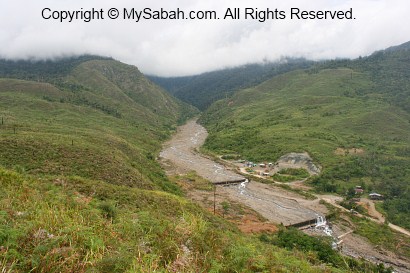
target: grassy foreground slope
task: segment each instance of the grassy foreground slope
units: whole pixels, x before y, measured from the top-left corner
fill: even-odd
[[[216,102],[206,111],[200,120],[211,133],[204,147],[218,153],[237,153],[248,159],[255,161],[273,161],[282,155],[291,152],[309,152],[316,162],[324,168],[322,174],[311,181],[319,191],[344,193],[356,185],[362,185],[367,192],[375,190],[386,195],[387,199],[384,205],[389,221],[410,228],[409,184],[410,176],[410,113],[403,102],[408,101],[410,86],[409,78],[404,75],[410,71],[410,63],[405,61],[410,57],[410,50],[404,50],[379,53],[359,60],[334,62],[303,71],[296,71],[275,77],[255,87],[239,91],[230,98]],[[384,74],[391,75],[391,77],[378,78]]]
[[[214,216],[181,197],[161,191],[144,190],[76,177],[34,177],[0,168],[0,259],[0,272],[183,272],[391,272],[380,266],[375,266],[365,262],[343,257],[334,252],[328,244],[301,234],[295,230],[288,233],[284,230],[277,236],[264,237],[260,240],[254,236],[245,236],[229,223],[220,218]],[[281,247],[284,243],[288,251]]]
[[[134,67],[110,59],[86,59],[80,62],[81,58],[72,58],[49,64],[54,72],[48,71],[49,67],[41,63],[20,62],[16,63],[3,61],[1,66],[3,75],[10,78],[0,78],[0,165],[8,168],[21,169],[30,174],[43,175],[77,175],[85,178],[100,179],[110,183],[126,185],[149,189],[160,189],[176,191],[176,187],[167,181],[155,159],[163,141],[173,132],[177,124],[196,111],[193,108],[177,100],[149,81]]]

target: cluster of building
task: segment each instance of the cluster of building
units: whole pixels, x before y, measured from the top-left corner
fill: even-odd
[[[249,161],[245,161],[244,163],[244,167],[249,168],[256,168],[255,172],[256,171],[258,175],[265,176],[269,176],[271,175],[270,171],[276,166],[277,166],[277,163],[256,163]]]
[[[384,198],[384,196],[378,193],[377,193],[374,192],[369,194],[369,198],[372,200],[383,200]],[[356,186],[355,189],[355,193],[356,195],[360,195],[364,193],[364,188],[363,190],[362,186]]]
[[[258,166],[262,168],[271,167],[275,165],[274,163],[256,163],[249,161],[245,161],[244,164],[244,166],[250,168],[254,167],[258,167]]]

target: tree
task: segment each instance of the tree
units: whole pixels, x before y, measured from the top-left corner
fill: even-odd
[[[221,203],[221,204],[223,211],[223,217],[226,217],[224,216],[228,213],[230,206],[230,204],[228,202],[224,201]]]
[[[355,195],[355,189],[352,187],[348,188],[348,189],[346,193],[346,200],[352,199]]]

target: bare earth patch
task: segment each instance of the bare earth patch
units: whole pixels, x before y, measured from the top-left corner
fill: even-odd
[[[275,232],[278,230],[277,226],[271,223],[267,222],[262,222],[257,218],[253,215],[245,215],[242,220],[236,222],[237,225],[240,230],[245,233],[254,233],[271,232]]]

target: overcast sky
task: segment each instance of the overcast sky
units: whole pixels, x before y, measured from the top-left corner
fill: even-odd
[[[164,76],[176,76],[197,74],[202,72],[249,63],[278,60],[282,56],[304,57],[315,60],[342,57],[353,58],[370,54],[374,51],[403,43],[410,40],[410,0],[319,0],[305,1],[299,0],[275,1],[271,0],[249,1],[205,0],[198,1],[176,0],[155,1],[137,0],[119,0],[115,1],[93,0],[0,0],[0,57],[24,59],[31,58],[40,59],[82,54],[86,53],[110,56],[123,62],[136,65],[143,73]],[[121,14],[124,8],[139,10],[144,8],[173,10],[179,8],[187,12],[193,10],[215,10],[220,18],[224,16],[227,8],[241,8],[241,20],[147,20],[138,22],[120,19],[112,20],[107,17],[107,11],[111,8],[117,8]],[[104,10],[104,20],[95,20],[88,23],[81,20],[61,23],[57,20],[46,20],[42,18],[42,11],[46,7],[54,11],[65,10],[88,10],[92,8]],[[303,10],[347,10],[352,8],[355,20],[290,20],[290,8],[299,8]],[[244,8],[275,9],[286,11],[286,20],[271,19],[264,22],[244,18]]]

